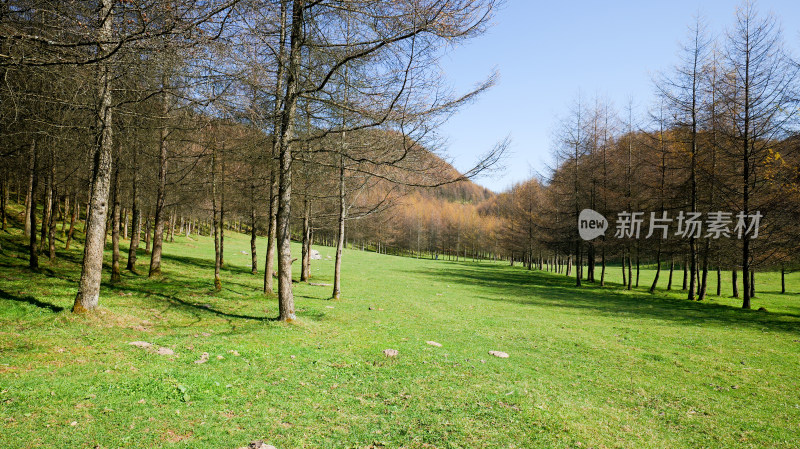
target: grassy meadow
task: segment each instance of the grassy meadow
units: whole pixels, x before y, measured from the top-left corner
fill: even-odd
[[[769,312],[741,311],[726,282],[722,297],[711,296],[703,303],[685,301],[681,291],[646,293],[653,272],[644,270],[640,289],[628,292],[618,286],[574,288],[574,279],[500,263],[432,261],[345,250],[342,301],[330,301],[331,287],[295,283],[297,324],[276,323],[277,298],[261,294],[262,273],[250,275],[249,236],[226,233],[222,292],[213,292],[213,239],[177,237],[174,243],[165,243],[164,274],[159,280],[124,272],[122,283],[110,285],[105,274],[99,312],[79,317],[69,313],[80,272],[81,246],[65,252],[61,241],[55,262],[42,258],[39,272],[30,272],[19,223],[12,220],[9,231],[2,234],[0,260],[0,447],[131,448],[238,448],[260,439],[279,448],[478,448],[800,448],[800,297],[800,273],[787,275],[789,294],[780,295],[780,275],[758,274],[754,307],[766,306]],[[312,262],[312,283],[332,283],[333,248],[318,247],[324,259]],[[609,281],[621,282],[619,266],[609,270]],[[128,344],[142,340],[155,345],[147,350]],[[507,360],[488,355],[490,349],[509,353]],[[398,349],[398,357],[385,358],[383,349]],[[143,273],[149,259],[141,252],[139,263]],[[175,355],[157,354],[159,347],[173,350]],[[265,240],[258,241],[261,265]]]

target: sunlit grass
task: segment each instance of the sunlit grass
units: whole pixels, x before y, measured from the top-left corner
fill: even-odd
[[[80,245],[30,273],[19,229],[3,234],[0,279],[0,447],[180,447],[237,448],[259,438],[279,447],[628,447],[632,448],[737,447],[796,447],[800,427],[800,296],[781,295],[778,275],[759,274],[755,307],[766,306],[768,313],[738,310],[739,300],[713,296],[703,303],[685,301],[683,292],[647,294],[647,271],[633,293],[616,286],[573,288],[574,279],[495,263],[451,262],[404,258],[347,250],[343,270],[343,301],[330,301],[331,287],[294,284],[299,320],[294,326],[277,323],[277,298],[261,294],[262,275],[249,274],[249,237],[228,232],[222,292],[213,292],[213,240],[179,238],[165,245],[164,277],[154,280],[126,273],[119,285],[104,283],[99,314],[75,317],[69,312],[79,274]],[[312,262],[313,283],[332,283],[333,248],[319,247],[323,260]],[[165,356],[127,344],[139,340],[175,350],[177,356]],[[789,276],[789,292],[800,292],[800,275]],[[609,270],[609,280],[620,282],[619,266]],[[506,351],[509,359],[491,357],[488,350]],[[389,347],[400,351],[392,360],[381,352]],[[264,241],[260,240],[258,257],[262,269]],[[440,348],[425,344],[429,339],[444,345]],[[196,365],[205,351],[209,361]],[[148,259],[141,253],[142,273]]]

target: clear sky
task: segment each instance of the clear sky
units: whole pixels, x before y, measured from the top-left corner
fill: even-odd
[[[507,135],[511,136],[512,144],[505,171],[478,179],[478,183],[498,192],[528,178],[534,171],[545,172],[551,160],[552,136],[558,120],[579,94],[588,100],[596,95],[607,99],[619,110],[623,109],[631,98],[641,117],[654,99],[653,78],[657,73],[668,70],[678,62],[679,49],[698,13],[705,19],[709,33],[720,37],[734,24],[736,8],[742,3],[734,0],[600,1],[557,1],[507,0],[488,33],[454,49],[443,60],[443,69],[457,91],[467,89],[496,69],[501,73],[498,84],[474,103],[459,111],[440,131],[448,145],[446,151],[454,160],[456,168],[464,170],[481,154]],[[754,3],[760,14],[772,13],[779,19],[787,48],[797,57],[800,46],[800,0],[761,0]]]

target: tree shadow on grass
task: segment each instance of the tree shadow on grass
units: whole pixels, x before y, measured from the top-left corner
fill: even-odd
[[[49,303],[41,301],[31,296],[17,296],[3,290],[0,290],[0,299],[4,299],[12,301],[21,302],[29,304],[40,308],[47,309],[55,313],[65,310],[63,307],[59,306]]]
[[[575,287],[573,278],[541,271],[530,271],[491,264],[483,264],[451,262],[433,270],[410,270],[415,274],[455,283],[478,286],[491,290],[495,295],[479,294],[483,298],[522,305],[585,310],[593,314],[607,316],[637,316],[643,318],[694,324],[704,324],[728,327],[743,326],[764,330],[800,333],[800,316],[789,313],[768,313],[741,309],[708,301],[696,302],[675,298],[664,292],[650,294],[643,291],[626,291],[613,285],[602,287],[597,284],[586,284],[582,287]]]

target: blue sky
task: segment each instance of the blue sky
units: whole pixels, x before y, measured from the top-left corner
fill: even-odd
[[[553,1],[507,0],[488,33],[454,49],[444,58],[442,65],[446,75],[457,91],[467,89],[496,69],[501,73],[499,83],[474,103],[460,110],[439,132],[447,141],[446,152],[453,158],[457,169],[466,169],[480,155],[508,134],[513,143],[505,171],[477,179],[478,183],[498,192],[528,178],[534,171],[545,172],[551,160],[552,136],[558,120],[580,93],[583,98],[604,97],[621,111],[631,98],[641,117],[653,100],[653,77],[660,72],[667,71],[677,63],[680,45],[698,13],[704,18],[711,35],[723,36],[726,28],[733,25],[739,1],[670,0],[666,1]],[[755,3],[760,14],[773,13],[781,24],[787,48],[797,57],[800,46],[800,0],[761,0]]]

